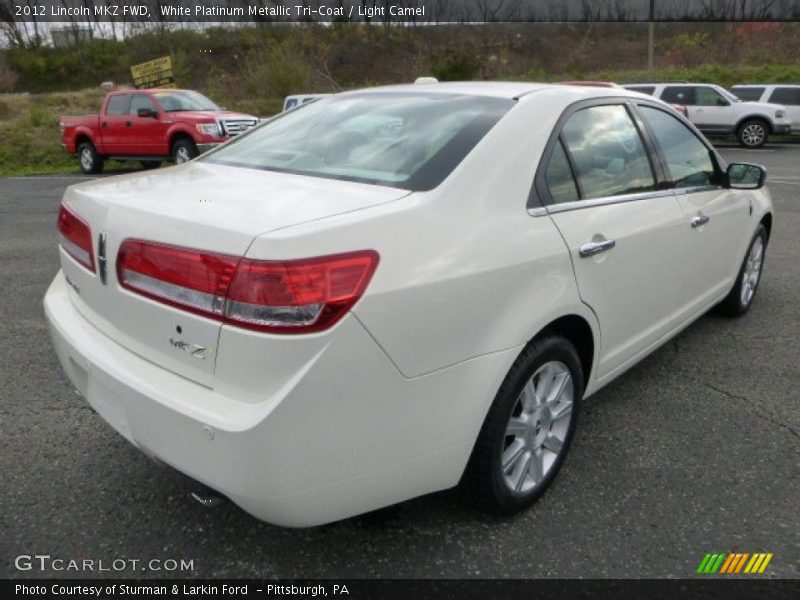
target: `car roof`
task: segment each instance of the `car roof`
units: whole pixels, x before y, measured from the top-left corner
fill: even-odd
[[[759,84],[755,84],[737,84],[731,87],[733,88],[756,87],[783,87],[796,88],[800,87],[800,84],[776,83],[769,83]]]
[[[718,85],[713,83],[707,82],[698,82],[676,81],[664,81],[660,82],[637,82],[620,84],[624,87],[631,86],[664,86],[679,85],[683,86],[708,85]]]
[[[395,85],[355,90],[341,94],[344,95],[353,94],[394,92],[407,93],[411,92],[418,93],[429,92],[446,94],[483,96],[516,99],[532,93],[548,90],[561,90],[577,99],[584,98],[615,96],[637,96],[641,95],[621,88],[615,88],[531,82],[482,82],[449,82]]]
[[[200,93],[195,90],[176,88],[121,88],[109,92],[109,94],[120,94],[143,93],[177,92],[191,92]]]

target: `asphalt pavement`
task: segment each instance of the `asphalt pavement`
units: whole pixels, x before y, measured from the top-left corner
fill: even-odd
[[[532,509],[512,519],[489,518],[473,510],[455,490],[439,493],[331,525],[301,531],[261,523],[230,503],[208,510],[187,497],[196,486],[187,477],[147,459],[110,428],[75,394],[63,375],[51,347],[40,301],[57,268],[55,218],[64,187],[85,177],[68,175],[0,179],[0,520],[0,576],[63,576],[334,577],[692,577],[706,552],[773,552],[765,577],[800,577],[800,374],[797,357],[800,332],[800,146],[774,145],[756,151],[722,148],[727,159],[766,164],[776,212],[763,278],[751,313],[736,321],[709,314],[585,403],[571,453],[554,485]],[[120,571],[17,571],[14,557],[35,554],[67,559],[143,561]],[[150,559],[193,561],[188,571],[141,570]]]

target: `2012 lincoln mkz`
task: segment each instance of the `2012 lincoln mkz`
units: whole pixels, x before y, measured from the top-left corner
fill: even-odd
[[[484,509],[510,513],[528,506],[542,494],[558,472],[575,433],[580,403],[713,307],[733,317],[748,312],[757,290],[773,218],[762,166],[725,163],[690,122],[661,101],[626,90],[522,83],[429,83],[341,93],[286,112],[186,165],[81,183],[67,188],[58,217],[61,267],[44,300],[57,355],[71,382],[103,419],[143,452],[209,486],[259,518],[290,527],[325,523],[461,484]]]

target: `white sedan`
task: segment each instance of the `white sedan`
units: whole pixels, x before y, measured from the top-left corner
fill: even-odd
[[[75,387],[113,428],[144,452],[197,479],[261,519],[288,526],[310,526],[348,517],[462,483],[483,508],[508,514],[531,505],[558,473],[574,434],[580,403],[714,306],[732,316],[748,311],[757,289],[773,218],[761,166],[725,163],[693,125],[659,100],[624,90],[524,83],[400,85],[331,96],[280,116],[208,154],[178,167],[82,183],[68,188],[58,215],[61,269],[46,294],[45,307],[59,360]]]

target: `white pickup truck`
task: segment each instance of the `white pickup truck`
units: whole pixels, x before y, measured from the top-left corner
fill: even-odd
[[[743,101],[718,85],[702,83],[682,83],[647,83],[625,84],[626,89],[651,95],[669,103],[680,104],[686,106],[689,120],[706,135],[715,136],[735,135],[742,146],[750,148],[763,147],[771,134],[788,134],[791,130],[791,123],[786,114],[786,109],[783,105],[759,102]]]

